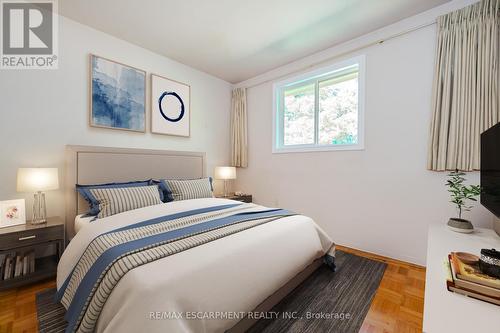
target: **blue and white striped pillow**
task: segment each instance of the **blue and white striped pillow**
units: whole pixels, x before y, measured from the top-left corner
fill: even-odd
[[[155,184],[152,179],[141,181],[134,181],[118,183],[94,184],[88,185],[84,185],[76,184],[76,189],[82,197],[84,199],[88,202],[90,210],[88,211],[87,215],[93,216],[97,216],[99,212],[99,205],[98,200],[94,197],[90,191],[90,189],[101,188],[116,188],[146,186]],[[160,192],[160,197],[163,202],[163,194],[164,193]]]
[[[152,186],[141,186],[117,188],[100,188],[88,189],[99,202],[99,212],[96,218],[101,218],[117,214],[123,212],[144,207],[161,204],[162,204],[157,184]]]
[[[173,200],[175,201],[192,199],[203,198],[212,198],[213,196],[212,180],[209,176],[209,178],[196,179],[188,180],[161,180],[163,186],[164,192],[164,196],[167,196],[169,200]]]

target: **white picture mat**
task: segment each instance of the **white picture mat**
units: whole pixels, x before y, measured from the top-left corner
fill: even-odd
[[[0,221],[0,228],[13,226],[27,223],[26,222],[25,201],[24,199],[18,199],[12,200],[0,201],[0,214],[1,212]],[[17,211],[12,210],[15,208]]]
[[[151,119],[151,129],[152,133],[190,137],[190,87],[191,86],[153,74],[151,76],[151,108],[152,112]],[[185,110],[184,116],[177,122],[167,121],[161,114],[158,101],[160,97],[165,92],[176,92],[183,101]],[[164,98],[162,104],[162,108],[165,114],[170,118],[174,119],[179,116],[180,105],[175,97],[169,96],[168,98]]]

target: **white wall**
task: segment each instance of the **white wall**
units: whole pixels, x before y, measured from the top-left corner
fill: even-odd
[[[323,227],[336,243],[420,264],[425,264],[428,224],[444,223],[455,214],[444,185],[447,174],[426,171],[428,133],[431,114],[431,97],[436,37],[435,25],[354,52],[346,57],[362,54],[366,55],[365,151],[342,151],[272,154],[272,77],[281,77],[297,68],[302,68],[364,44],[405,30],[410,26],[417,26],[431,22],[437,16],[468,1],[456,1],[349,43],[325,51],[238,85],[248,86],[249,164],[248,169],[239,169],[236,188],[253,194],[256,202],[267,205],[284,207],[312,217]],[[465,214],[477,226],[489,226],[493,217],[483,208],[478,204],[471,214]],[[467,175],[472,183],[479,183],[478,173]],[[325,63],[325,65],[347,58],[343,56],[336,60]]]
[[[41,166],[54,166],[63,169],[64,147],[69,144],[195,151],[207,152],[208,164],[207,174],[212,174],[214,166],[227,164],[229,156],[229,116],[231,87],[229,83],[83,25],[61,17],[59,21],[59,70],[0,70],[0,200],[19,198],[27,198],[27,207],[32,203],[31,194],[16,193],[16,173],[18,167]],[[146,122],[149,130],[149,96],[150,73],[156,73],[191,85],[191,138],[185,138],[93,128],[88,126],[89,90],[89,53],[100,55],[147,71],[147,87]],[[48,214],[64,216],[64,203],[61,191],[47,192]]]

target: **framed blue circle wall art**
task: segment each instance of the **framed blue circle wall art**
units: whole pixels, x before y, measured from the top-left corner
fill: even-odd
[[[186,84],[160,76],[155,74],[151,74],[151,133],[179,136],[190,137],[190,86]]]
[[[176,92],[164,91],[160,96],[158,100],[158,107],[163,118],[168,121],[172,122],[176,122],[181,121],[184,116],[185,112],[185,107],[184,102],[180,96]],[[170,103],[170,107],[164,110],[167,103],[164,101],[168,98],[174,98],[174,104],[177,100],[179,104],[178,109],[179,114],[171,118],[167,114],[171,110],[172,112],[176,112],[177,108]]]

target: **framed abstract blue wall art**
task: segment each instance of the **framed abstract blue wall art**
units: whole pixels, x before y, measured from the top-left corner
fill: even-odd
[[[146,73],[142,70],[91,54],[90,61],[90,125],[96,127],[134,131],[141,132],[145,132],[145,93]]]
[[[190,119],[191,115],[190,104],[190,86],[186,84],[153,74],[151,74],[151,129],[152,133],[178,136],[190,137]]]

